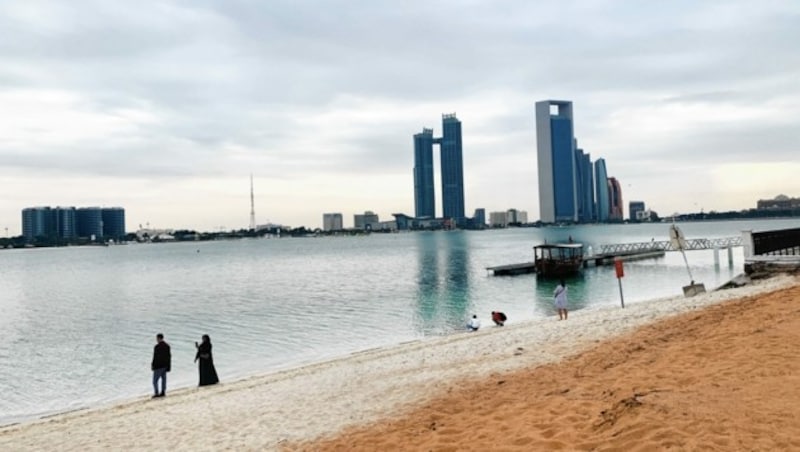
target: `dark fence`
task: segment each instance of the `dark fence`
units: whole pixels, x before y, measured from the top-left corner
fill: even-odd
[[[760,232],[752,234],[753,244],[754,248],[753,251],[754,255],[796,255],[800,254],[800,228],[790,229]]]

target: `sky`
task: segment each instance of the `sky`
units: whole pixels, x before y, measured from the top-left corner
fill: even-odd
[[[352,226],[353,214],[371,210],[387,221],[397,212],[413,215],[413,135],[426,127],[441,135],[441,114],[455,113],[462,122],[466,211],[527,210],[531,221],[539,218],[534,102],[549,99],[573,101],[575,135],[584,151],[606,160],[609,175],[621,181],[624,202],[640,200],[663,216],[678,212],[741,210],[779,194],[800,198],[800,1],[670,1],[382,1],[212,0],[123,2],[11,0],[0,2],[0,223],[11,236],[21,234],[21,209],[33,206],[124,206],[129,232],[143,226],[209,231],[248,228],[250,220],[250,174],[253,178],[256,222],[320,228],[324,212],[342,212],[346,227]],[[441,214],[441,190],[437,187],[437,213]]]

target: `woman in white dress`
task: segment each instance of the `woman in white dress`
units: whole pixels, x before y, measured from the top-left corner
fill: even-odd
[[[556,288],[554,292],[554,297],[555,305],[558,311],[559,316],[559,320],[567,320],[567,287],[565,281],[562,279],[559,284]]]

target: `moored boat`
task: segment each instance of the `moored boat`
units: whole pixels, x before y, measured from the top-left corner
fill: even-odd
[[[558,243],[554,244],[545,244],[534,246],[534,261],[535,271],[540,275],[544,277],[558,277],[570,275],[578,272],[582,266],[583,262],[583,245],[579,243]]]

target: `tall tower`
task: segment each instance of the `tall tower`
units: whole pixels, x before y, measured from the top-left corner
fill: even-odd
[[[254,231],[256,227],[255,215],[254,206],[254,199],[253,180],[253,176],[251,172],[250,179],[250,196],[251,206],[250,217],[250,221],[249,230]]]
[[[595,179],[597,206],[597,221],[603,223],[608,221],[611,210],[610,205],[610,200],[607,171],[605,161],[603,158],[599,158],[594,164],[595,174]]]
[[[425,217],[435,218],[435,200],[434,181],[433,158],[433,147],[434,141],[433,134],[433,130],[426,128],[420,133],[414,135],[414,185],[415,217]]]
[[[443,134],[442,138],[434,138],[432,129],[425,128],[422,132],[414,135],[414,153],[415,157],[414,180],[415,217],[436,217],[433,160],[433,145],[438,144],[440,148],[442,200],[442,216],[449,219],[454,219],[457,225],[463,225],[466,218],[465,213],[463,170],[462,135],[461,123],[454,114],[443,114],[442,118]]]
[[[621,187],[618,181],[615,177],[608,177],[608,184],[610,208],[609,221],[623,221],[624,218],[623,213],[623,203]]]
[[[540,220],[545,223],[564,222],[578,222],[578,198],[576,176],[575,140],[573,126],[572,102],[548,100],[535,103],[536,119],[540,214]]]
[[[456,223],[460,225],[465,221],[464,185],[463,178],[463,164],[461,123],[454,114],[444,114],[442,118],[443,134],[440,144],[443,217],[455,219]]]

